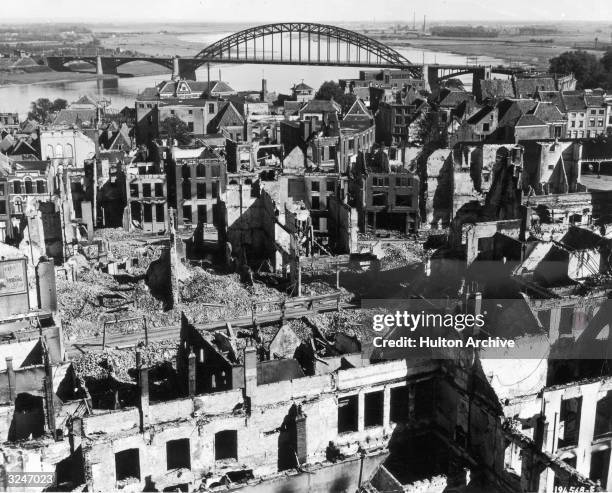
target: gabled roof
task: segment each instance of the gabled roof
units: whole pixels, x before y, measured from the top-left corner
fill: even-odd
[[[218,129],[224,127],[244,125],[244,118],[232,103],[228,101],[222,107],[215,116],[209,123],[209,128],[214,129]]]
[[[353,117],[361,117],[371,119],[372,115],[361,99],[357,98],[353,104],[347,112],[344,118],[345,119],[350,116]]]
[[[313,88],[302,82],[301,83],[294,85],[292,89],[294,91],[311,91],[314,89]]]
[[[85,105],[90,106],[97,107],[97,103],[92,98],[87,95],[83,95],[76,101],[71,104],[71,106],[83,106]]]
[[[339,113],[341,109],[340,105],[333,100],[322,100],[314,99],[305,104],[306,105],[299,110],[299,114],[310,113]]]
[[[495,108],[492,106],[485,106],[473,115],[467,120],[468,124],[472,124],[472,125],[480,123],[481,121],[490,115],[491,112],[495,111]]]
[[[474,98],[473,94],[469,93],[465,91],[455,89],[443,88],[440,93],[438,105],[441,107],[453,108],[457,106],[464,101],[469,100]]]
[[[500,127],[513,125],[525,114],[532,110],[537,104],[537,102],[531,99],[507,99],[502,101],[498,104],[499,116],[499,125]]]
[[[546,122],[543,121],[535,116],[530,114],[522,115],[518,120],[515,125],[517,127],[540,126],[546,126]]]
[[[550,123],[564,121],[563,115],[555,105],[551,103],[547,102],[539,102],[534,109],[529,112],[536,117],[545,122]]]

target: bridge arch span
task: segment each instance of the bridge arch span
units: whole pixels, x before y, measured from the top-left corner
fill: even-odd
[[[194,57],[203,63],[210,62],[296,64],[325,65],[337,65],[361,67],[401,68],[413,71],[415,75],[420,75],[420,67],[414,65],[400,53],[384,44],[367,36],[347,29],[325,24],[307,23],[278,23],[262,25],[246,29],[230,35],[206,47]]]

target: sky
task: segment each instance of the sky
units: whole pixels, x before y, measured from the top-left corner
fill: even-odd
[[[28,0],[19,2],[9,2],[10,7],[3,9],[4,23],[10,20],[23,20],[49,22],[58,21],[109,22],[163,22],[168,21],[207,22],[263,23],[276,21],[337,22],[380,21],[411,22],[414,12],[421,23],[424,15],[432,21],[467,21],[471,20],[516,22],[521,21],[544,22],[575,21],[599,21],[612,22],[612,0],[591,0],[584,3],[574,0],[336,0],[180,0],[171,1],[165,0]]]

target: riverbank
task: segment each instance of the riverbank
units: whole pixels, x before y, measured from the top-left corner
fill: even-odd
[[[166,75],[170,77],[170,71],[162,66],[140,61],[136,61],[125,65],[120,68],[117,75],[112,74],[98,75],[92,71],[66,72],[45,71],[41,72],[21,73],[0,72],[0,87],[5,86],[56,83],[72,83],[96,80],[115,80],[121,78],[125,78],[156,75]]]

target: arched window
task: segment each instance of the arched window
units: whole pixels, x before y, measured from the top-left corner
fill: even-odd
[[[37,193],[42,194],[46,193],[46,183],[42,180],[38,180],[36,183]]]
[[[196,171],[196,176],[199,177],[205,177],[206,175],[206,168],[204,164],[203,163],[199,163],[197,166]]]
[[[15,194],[21,194],[22,192],[22,185],[21,181],[17,180],[16,180],[14,181],[13,182],[13,190]]]
[[[47,159],[51,159],[55,157],[54,156],[53,146],[49,144],[50,145],[47,145],[46,157]]]
[[[21,198],[16,198],[14,203],[14,207],[15,213],[19,214],[23,213],[23,204]]]
[[[73,148],[71,144],[66,144],[65,149],[65,157],[70,158],[74,157],[73,156]]]
[[[189,179],[191,175],[190,171],[190,167],[187,165],[183,165],[182,168],[182,177],[185,178]]]
[[[56,147],[55,157],[58,158],[64,158],[63,147],[61,144],[57,144]]]
[[[31,178],[27,177],[24,179],[25,187],[25,193],[28,194],[32,194],[33,192],[33,184]]]

